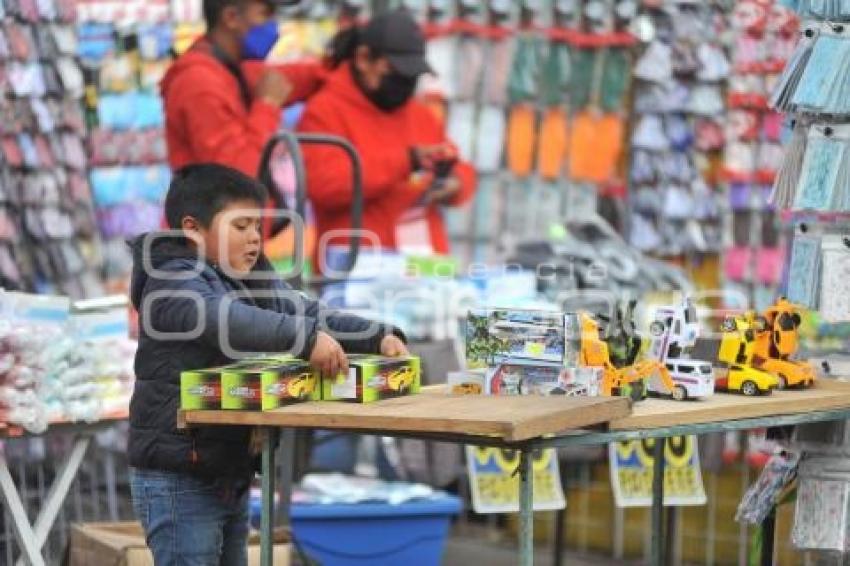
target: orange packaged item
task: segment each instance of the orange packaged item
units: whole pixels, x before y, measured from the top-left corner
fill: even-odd
[[[595,110],[591,109],[576,114],[573,121],[570,139],[570,153],[569,168],[570,176],[573,180],[600,183],[607,181],[614,177],[623,146],[624,124],[620,116],[616,114],[602,114]]]
[[[553,107],[545,111],[540,130],[537,154],[537,168],[541,177],[547,180],[556,180],[562,175],[567,154],[569,141],[568,136],[569,127],[567,113],[563,107]]]
[[[537,136],[536,112],[532,104],[523,103],[515,105],[511,110],[508,121],[507,144],[507,154],[508,168],[516,177],[526,177],[531,174],[534,160],[534,141]]]

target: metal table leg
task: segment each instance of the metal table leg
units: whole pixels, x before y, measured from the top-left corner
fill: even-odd
[[[654,459],[653,470],[653,485],[652,526],[651,564],[655,566],[663,566],[665,562],[664,552],[665,548],[664,502],[664,453],[666,442],[666,438],[659,438],[655,440],[653,455]]]
[[[776,514],[776,510],[772,510],[762,523],[761,554],[760,562],[761,566],[771,566],[774,564],[775,536]]]
[[[261,485],[262,490],[261,527],[261,566],[273,566],[274,531],[275,519],[275,476],[276,472],[275,459],[275,453],[278,445],[279,429],[266,427],[263,432],[262,472]]]
[[[533,566],[533,549],[534,545],[533,526],[533,455],[531,449],[523,448],[520,452],[520,485],[519,489],[520,509],[520,539],[519,543],[520,559],[519,566]]]
[[[28,562],[31,566],[39,566],[45,564],[41,551],[44,546],[81,465],[91,441],[91,435],[82,435],[75,438],[71,452],[57,474],[38,515],[34,526],[30,525],[27,515],[4,458],[0,458],[0,490],[13,519],[17,538],[23,550],[23,556],[17,560],[16,565],[21,566]]]

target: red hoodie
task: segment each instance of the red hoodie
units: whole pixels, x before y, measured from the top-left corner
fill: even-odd
[[[423,191],[412,186],[410,148],[420,145],[442,144],[448,141],[443,128],[430,109],[415,100],[392,112],[383,111],[368,100],[355,83],[349,65],[344,64],[330,74],[324,86],[308,101],[299,131],[334,134],[350,140],[359,152],[363,167],[364,205],[363,227],[376,235],[382,248],[396,249],[395,230],[402,215],[420,199]],[[319,236],[333,230],[350,228],[353,193],[351,185],[351,166],[348,157],[338,149],[319,146],[305,146],[303,150],[307,172],[309,195],[314,206]],[[433,248],[437,253],[446,254],[450,250],[439,206],[429,206],[426,213]],[[461,191],[451,204],[459,205],[473,197],[477,175],[471,165],[460,162],[454,171],[461,183]],[[346,244],[345,239],[331,239],[332,244]],[[369,246],[372,242],[364,240],[364,246]]]
[[[248,108],[244,102],[239,82],[233,73],[213,55],[212,44],[205,38],[201,38],[170,67],[161,84],[166,116],[166,132],[170,166],[175,170],[190,164],[212,162],[232,167],[252,177],[257,177],[263,147],[279,128],[281,109],[260,100],[252,100]],[[319,65],[306,63],[277,66],[294,87],[288,103],[306,99],[320,86],[324,72]],[[251,94],[260,78],[268,67],[262,62],[243,62],[241,68]]]

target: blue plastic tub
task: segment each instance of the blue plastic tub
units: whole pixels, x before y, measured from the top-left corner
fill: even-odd
[[[376,503],[349,505],[314,505],[294,504],[291,510],[291,521],[295,538],[309,557],[319,561],[322,566],[438,566],[442,560],[451,518],[459,514],[462,508],[460,500],[453,496],[445,495],[433,500],[418,501],[395,505]]]

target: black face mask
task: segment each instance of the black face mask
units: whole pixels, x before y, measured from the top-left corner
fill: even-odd
[[[396,73],[392,73],[384,76],[377,90],[371,91],[367,90],[363,83],[362,78],[357,70],[353,68],[356,81],[361,90],[368,99],[379,108],[385,111],[392,111],[401,107],[413,97],[418,82],[417,77],[409,77]]]

